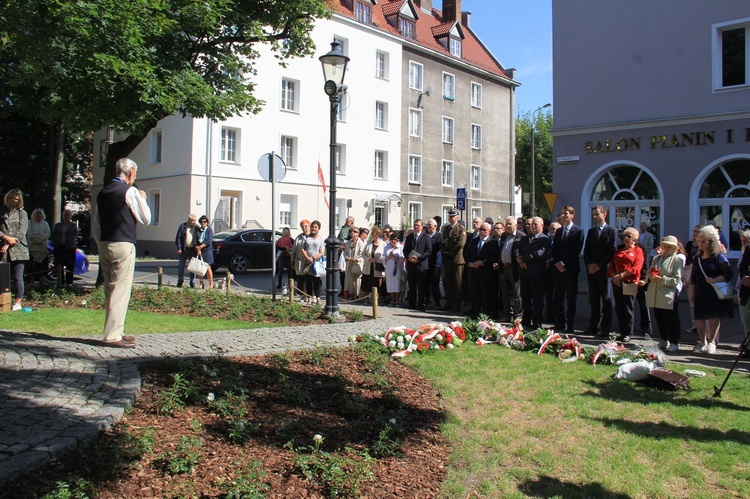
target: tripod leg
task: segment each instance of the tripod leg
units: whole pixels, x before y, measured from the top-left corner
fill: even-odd
[[[714,397],[720,397],[722,391],[740,359],[744,354],[750,347],[750,335],[748,335],[740,345],[740,350],[730,370],[722,383],[721,387],[714,387]]]

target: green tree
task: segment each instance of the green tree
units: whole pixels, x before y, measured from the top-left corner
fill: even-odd
[[[105,176],[112,177],[116,160],[129,154],[161,119],[176,113],[220,120],[243,112],[256,113],[262,104],[253,94],[254,61],[258,56],[257,43],[270,44],[281,64],[286,58],[313,54],[314,46],[310,34],[316,18],[329,16],[324,0],[6,0],[0,18],[0,91],[4,97],[0,103],[0,113],[18,112],[57,126],[59,131],[88,132],[112,125],[126,137],[109,146]],[[62,150],[62,141],[58,141],[58,158]]]
[[[550,214],[543,193],[551,193],[553,189],[553,160],[552,137],[550,133],[553,123],[552,113],[541,111],[534,115],[535,161],[535,192],[537,214],[542,217],[549,217]],[[524,201],[523,212],[524,216],[530,216],[531,212],[530,200],[525,199],[526,193],[531,193],[531,139],[532,113],[525,113],[516,120],[516,137],[515,182],[522,187],[524,194]]]

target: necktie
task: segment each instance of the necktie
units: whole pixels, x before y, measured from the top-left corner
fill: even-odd
[[[484,241],[483,239],[480,239],[478,245],[478,252],[481,251]]]
[[[562,237],[562,241],[563,243],[566,239],[568,234],[568,230],[567,225],[564,229]]]

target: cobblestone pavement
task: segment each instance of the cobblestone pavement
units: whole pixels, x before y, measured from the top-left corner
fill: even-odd
[[[230,355],[258,355],[273,352],[323,346],[345,345],[349,335],[364,332],[378,333],[397,325],[416,325],[431,322],[445,322],[457,319],[437,311],[423,313],[388,307],[380,309],[380,319],[363,322],[231,331],[140,335],[135,349],[104,348],[93,339],[57,338],[32,333],[0,332],[0,486],[24,472],[42,466],[52,458],[86,440],[117,422],[139,394],[141,381],[137,363],[169,356],[211,356],[217,346]],[[725,345],[712,357],[693,354],[689,344],[683,344],[680,352],[670,358],[683,363],[729,368],[736,357],[737,342]],[[343,306],[371,313],[371,308],[361,304]],[[598,341],[578,335],[580,341],[591,344]],[[747,373],[747,362],[740,362],[739,368]],[[579,315],[586,318],[588,311],[582,311],[579,303]]]

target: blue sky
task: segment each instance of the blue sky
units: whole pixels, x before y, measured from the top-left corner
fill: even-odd
[[[516,91],[516,111],[520,114],[532,111],[547,103],[552,103],[552,31],[551,0],[462,0],[462,11],[471,12],[470,27],[505,68],[516,68],[515,80],[522,84]],[[436,0],[433,5],[439,6]]]

